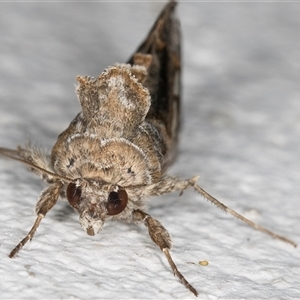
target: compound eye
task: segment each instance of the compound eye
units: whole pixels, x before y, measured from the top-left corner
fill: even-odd
[[[118,192],[112,191],[109,195],[107,205],[108,215],[116,215],[120,213],[126,208],[128,201],[128,196],[126,191],[124,190],[119,190]]]
[[[79,206],[79,205],[81,198],[81,189],[80,187],[76,187],[76,184],[72,183],[70,183],[67,188],[67,198],[71,206],[77,209]]]

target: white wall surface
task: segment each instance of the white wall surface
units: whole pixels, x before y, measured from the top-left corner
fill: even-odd
[[[298,242],[300,233],[300,183],[299,160],[300,136],[300,17],[300,3],[234,3],[182,2],[177,6],[183,33],[183,123],[179,158],[169,173],[186,178],[200,174],[199,184],[223,202],[252,220]],[[75,76],[82,75],[98,76],[106,66],[125,61],[147,33],[163,4],[158,2],[71,2],[18,2],[0,3],[0,146],[13,147],[30,139],[50,150],[60,132],[64,130],[80,109],[74,91]],[[118,223],[107,223],[103,231],[94,237],[87,236],[78,223],[78,216],[63,202],[58,203],[42,222],[34,239],[13,260],[7,257],[8,253],[27,233],[34,221],[34,207],[40,192],[45,185],[16,162],[0,159],[0,261],[0,299],[190,299],[194,297],[173,275],[162,253],[150,240],[145,227]],[[161,221],[173,236],[174,246],[172,254],[179,268],[186,277],[200,292],[199,299],[295,299],[300,297],[300,250],[250,228],[206,202],[203,198],[191,191],[187,191],[180,197],[175,194],[153,199],[148,212]],[[209,265],[205,267],[198,265],[199,260],[209,260]]]

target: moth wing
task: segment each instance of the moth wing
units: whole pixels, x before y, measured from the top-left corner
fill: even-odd
[[[165,6],[146,38],[129,60],[128,63],[132,65],[146,64],[149,63],[149,55],[151,55],[152,59],[148,68],[148,74],[143,84],[149,89],[151,100],[151,105],[148,113],[146,119],[160,128],[167,149],[162,169],[166,169],[174,159],[176,152],[180,122],[180,71],[181,67],[180,54],[180,29],[179,22],[174,15],[176,3],[172,1]],[[141,54],[145,54],[145,63],[141,62]]]

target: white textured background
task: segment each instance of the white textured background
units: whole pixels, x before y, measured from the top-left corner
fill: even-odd
[[[184,37],[183,41],[184,75],[183,112],[184,122],[178,161],[169,172],[186,178],[199,174],[201,185],[220,200],[260,224],[300,242],[299,165],[300,129],[300,3],[195,3],[182,2],[178,7]],[[50,149],[59,133],[65,128],[80,109],[74,91],[75,75],[97,75],[107,66],[117,62],[124,62],[143,39],[163,4],[159,3],[0,3],[0,146],[13,147],[30,139]],[[173,275],[163,255],[148,237],[146,228],[120,223],[107,223],[103,232],[94,237],[88,237],[80,227],[77,215],[62,201],[47,215],[33,240],[13,260],[6,257],[10,251],[29,230],[34,220],[33,208],[44,185],[41,181],[16,162],[0,159],[0,166],[0,299],[7,299],[148,299],[193,298],[192,294],[183,287]],[[185,192],[181,198],[174,194],[152,200],[149,212],[168,228],[174,239],[173,257],[181,271],[200,293],[199,299],[294,299],[300,297],[300,255],[298,249],[257,232],[215,208],[193,192]],[[209,264],[206,268],[197,264],[199,260],[208,260]]]

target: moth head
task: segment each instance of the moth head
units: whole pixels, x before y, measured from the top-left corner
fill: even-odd
[[[73,182],[70,182],[67,188],[67,198],[70,205],[78,211],[80,215],[79,221],[81,225],[88,235],[94,235],[101,230],[107,217],[115,216],[123,212],[127,205],[128,201],[128,196],[126,190],[116,186],[115,187],[109,186],[101,186],[101,189],[95,188],[94,185],[92,190],[87,186],[82,187]]]

